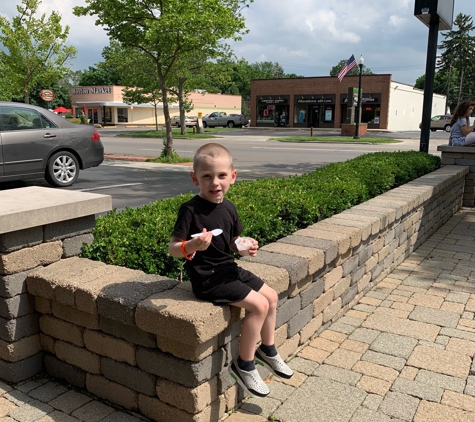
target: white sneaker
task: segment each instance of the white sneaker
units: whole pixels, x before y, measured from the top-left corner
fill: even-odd
[[[228,366],[228,370],[232,378],[234,378],[242,388],[250,394],[255,396],[262,397],[266,397],[270,392],[269,387],[265,384],[257,370],[247,371],[240,369],[236,361],[234,361]]]
[[[255,353],[256,363],[267,368],[271,372],[275,375],[281,378],[285,379],[289,379],[293,377],[293,372],[289,366],[283,361],[279,354],[275,356],[271,357],[266,355],[259,347]]]

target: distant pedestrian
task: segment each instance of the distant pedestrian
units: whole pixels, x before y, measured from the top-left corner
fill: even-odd
[[[470,117],[473,113],[475,102],[466,101],[459,104],[456,108],[451,120],[451,130],[449,138],[449,145],[458,146],[467,146],[475,144],[475,133],[472,132],[475,128],[475,123],[470,126]]]

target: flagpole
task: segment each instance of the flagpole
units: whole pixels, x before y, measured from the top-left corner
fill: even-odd
[[[362,56],[361,55],[358,61],[359,71],[358,99],[357,103],[356,116],[356,122],[354,139],[360,139],[359,132],[360,125],[361,107],[361,100],[362,95],[361,91],[362,87],[362,72],[363,68],[364,60]]]

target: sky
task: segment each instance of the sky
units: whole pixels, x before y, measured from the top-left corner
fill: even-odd
[[[250,7],[243,10],[249,33],[243,36],[242,41],[230,43],[235,55],[252,63],[266,61],[278,62],[283,68],[285,73],[293,73],[303,76],[328,76],[330,71],[340,60],[347,60],[353,53],[357,61],[363,55],[365,65],[376,74],[391,74],[394,81],[413,85],[418,77],[425,73],[428,33],[428,28],[414,16],[414,0],[254,0]],[[96,26],[94,17],[75,17],[71,9],[77,5],[85,5],[85,0],[42,0],[39,11],[48,15],[55,9],[62,17],[62,25],[70,25],[69,45],[73,45],[78,51],[76,58],[72,61],[72,70],[84,70],[103,60],[101,55],[103,47],[110,43],[102,27]],[[475,17],[475,0],[454,0],[454,19],[459,12]],[[0,13],[10,18],[17,14],[16,5],[20,4],[22,0],[1,0]],[[439,31],[438,42],[443,40],[443,34]]]

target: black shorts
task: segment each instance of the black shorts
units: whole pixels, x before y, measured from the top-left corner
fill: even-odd
[[[198,299],[211,302],[216,305],[231,304],[241,301],[246,298],[249,293],[253,290],[257,292],[261,289],[265,282],[252,273],[235,265],[236,266],[228,267],[220,271],[216,270],[214,276],[202,282],[192,282],[193,292]]]

